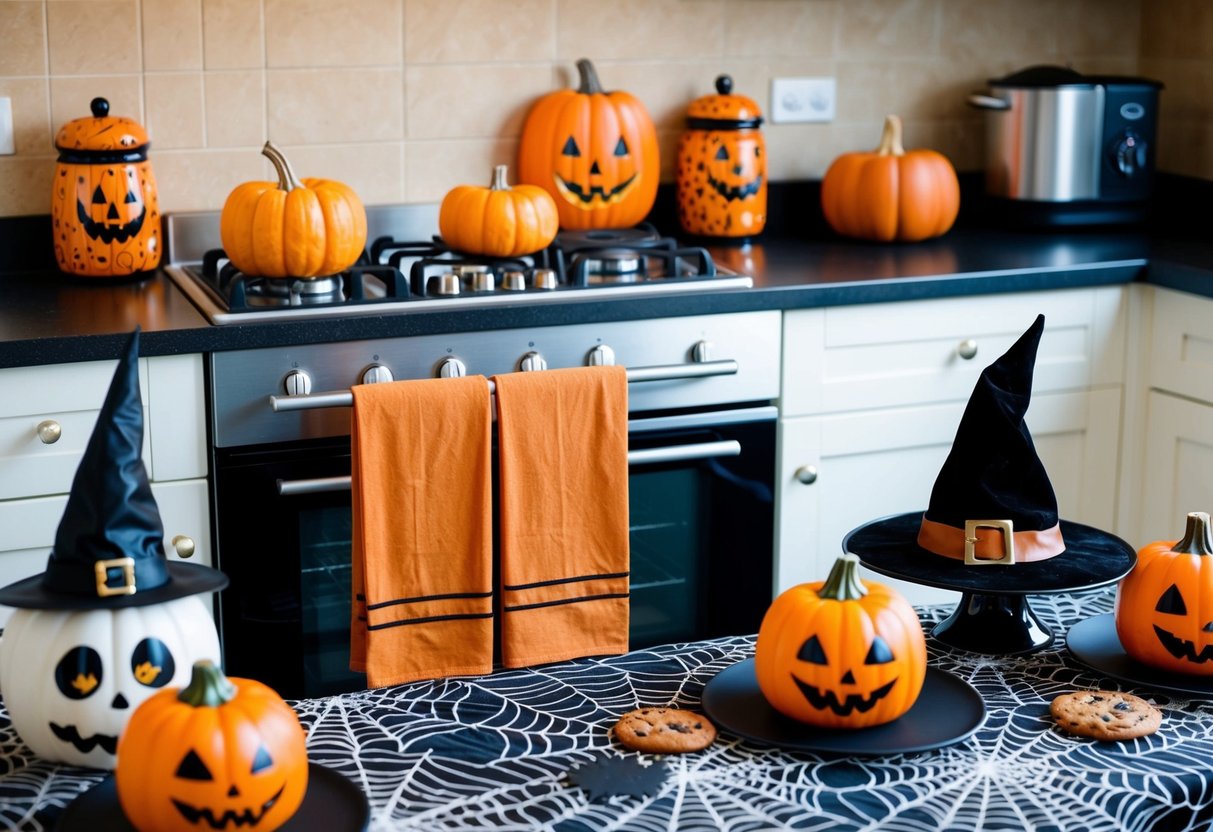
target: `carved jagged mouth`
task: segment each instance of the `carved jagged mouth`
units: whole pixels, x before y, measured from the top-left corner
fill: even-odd
[[[262,804],[259,810],[247,809],[239,813],[229,810],[216,817],[210,808],[197,808],[176,799],[172,798],[173,804],[187,821],[195,824],[202,820],[214,829],[225,829],[230,827],[256,826],[264,816],[276,803],[281,796],[285,787],[285,782],[274,795]]]
[[[113,225],[92,220],[84,204],[78,198],[77,202],[78,212],[78,218],[81,222],[87,235],[91,238],[108,244],[115,242],[122,243],[139,234],[146,216],[146,205],[136,218],[125,224]]]
[[[730,186],[716,179],[709,172],[707,181],[717,193],[728,201],[736,201],[743,200],[757,194],[761,185],[763,177],[760,175],[742,187]]]
[[[1176,658],[1199,664],[1207,662],[1213,658],[1213,644],[1204,645],[1198,653],[1193,642],[1183,639],[1155,625],[1154,630],[1160,642],[1168,652]]]
[[[558,174],[553,175],[558,188],[567,200],[575,204],[579,202],[587,204],[597,200],[604,204],[613,204],[623,198],[636,180],[637,174],[633,175],[609,191],[598,185],[591,186],[587,189],[576,183],[566,181]]]
[[[49,726],[56,737],[62,741],[71,743],[74,747],[82,753],[88,753],[98,746],[111,755],[116,755],[117,737],[108,735],[96,734],[89,737],[82,737],[74,725],[62,726],[50,721]]]
[[[800,680],[793,675],[793,679],[810,705],[819,710],[828,709],[838,716],[849,716],[856,711],[863,713],[867,712],[889,693],[896,683],[897,678],[874,690],[867,698],[861,694],[849,694],[841,701],[833,691],[823,691]]]

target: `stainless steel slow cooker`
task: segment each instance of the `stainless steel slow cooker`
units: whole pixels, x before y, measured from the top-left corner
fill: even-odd
[[[1040,65],[989,81],[989,92],[970,94],[968,104],[986,111],[985,193],[996,199],[1016,203],[1019,217],[1049,224],[1076,224],[1135,221],[1144,217],[1153,182],[1156,132],[1160,83],[1151,79],[1115,76],[1088,76],[1066,67]]]

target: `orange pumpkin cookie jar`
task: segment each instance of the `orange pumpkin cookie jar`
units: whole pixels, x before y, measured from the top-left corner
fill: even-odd
[[[54,141],[59,154],[54,177],[51,208],[56,260],[60,269],[71,274],[97,277],[124,276],[157,268],[161,255],[161,220],[155,179],[147,156],[150,140],[144,128],[130,118],[110,116],[106,98],[94,98],[90,105],[92,116],[72,120],[61,128]]]

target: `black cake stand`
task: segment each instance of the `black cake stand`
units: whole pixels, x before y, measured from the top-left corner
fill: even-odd
[[[1136,551],[1121,539],[1088,526],[1061,520],[1059,525],[1068,550],[1053,558],[1039,562],[1008,565],[967,566],[961,561],[936,555],[918,547],[915,541],[923,513],[918,511],[874,520],[849,532],[843,540],[843,550],[857,555],[865,566],[880,574],[923,585],[962,592],[958,607],[930,633],[943,643],[968,652],[1003,655],[1031,653],[1051,645],[1053,632],[1031,609],[1027,596],[1090,590],[1116,582],[1134,568]]]

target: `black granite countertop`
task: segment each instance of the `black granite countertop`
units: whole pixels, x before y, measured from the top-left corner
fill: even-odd
[[[843,239],[812,223],[811,217],[802,235],[769,231],[746,246],[709,244],[709,249],[719,264],[754,276],[754,289],[617,300],[442,310],[421,303],[419,311],[303,321],[211,325],[162,271],[133,282],[69,277],[39,258],[40,217],[0,221],[0,237],[8,230],[7,248],[0,244],[0,368],[117,357],[128,331],[142,327],[141,352],[145,355],[203,352],[466,331],[638,319],[769,309],[787,309],[1107,285],[1143,281],[1213,297],[1213,245],[1196,230],[1155,222],[1139,227],[1091,229],[1005,229],[980,217],[965,219],[943,237],[914,244],[875,244]]]

